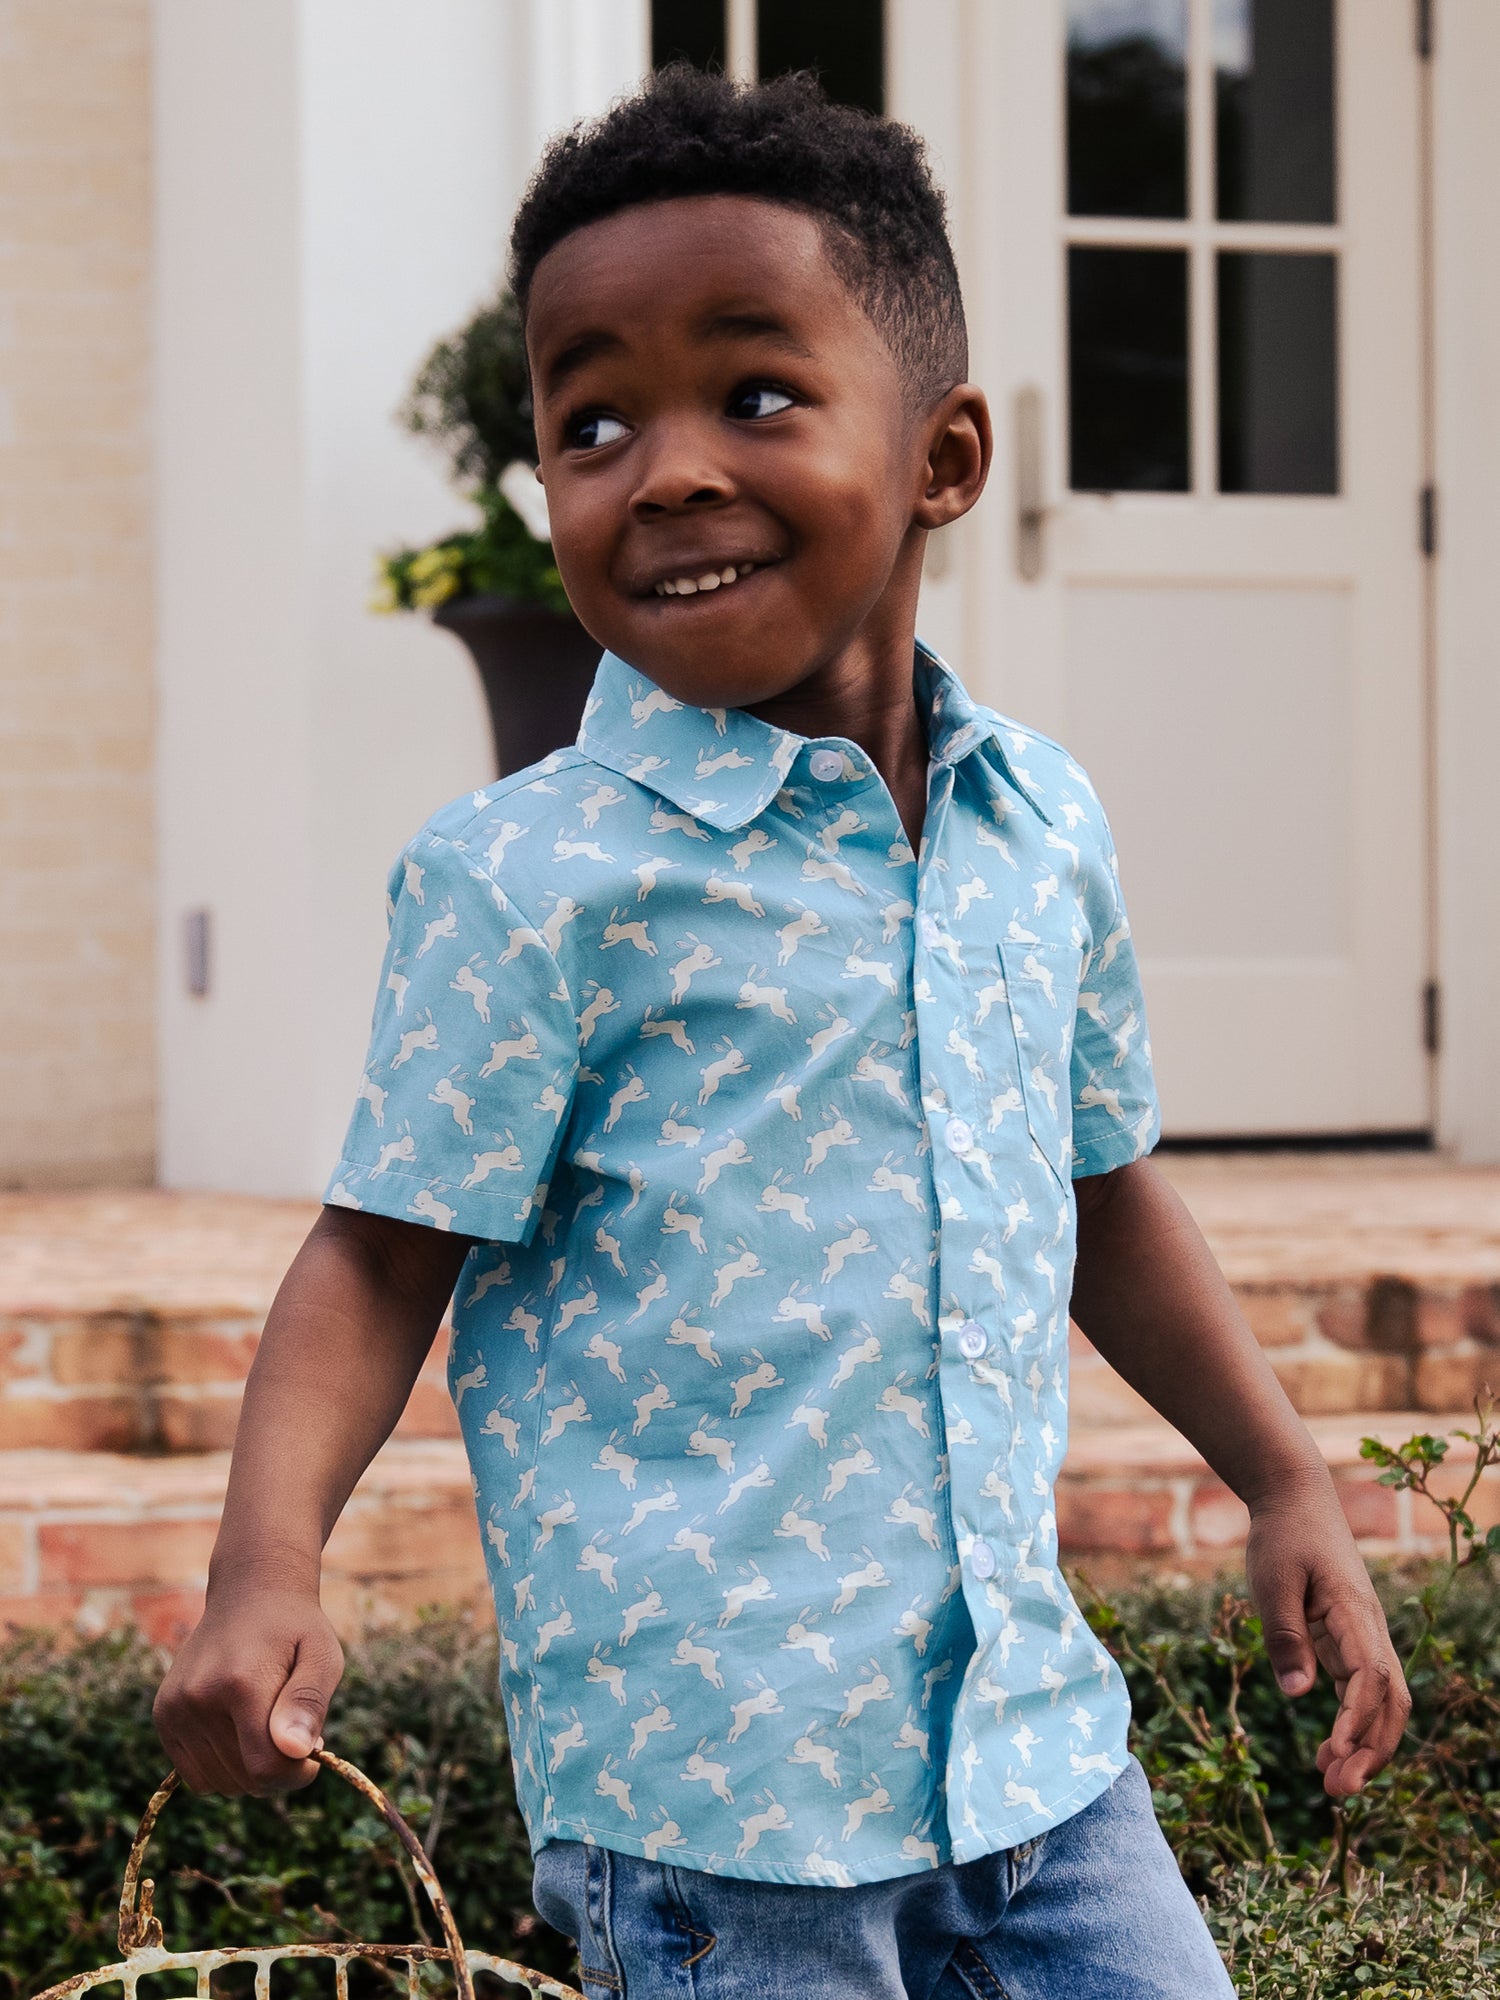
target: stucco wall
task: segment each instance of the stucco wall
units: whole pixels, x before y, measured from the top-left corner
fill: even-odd
[[[1494,80],[1500,64],[1500,9],[1480,0],[1439,8],[1433,92],[1435,470],[1438,494],[1438,554],[1435,570],[1438,957],[1444,1016],[1440,1080],[1440,1141],[1470,1164],[1500,1164],[1500,914],[1494,805],[1500,724],[1500,642],[1497,638],[1495,575],[1500,533],[1500,375],[1500,239],[1491,213],[1500,137],[1495,117]]]
[[[151,625],[148,404],[150,79],[147,0],[0,0],[0,853],[0,1185],[149,1181],[153,1164]]]

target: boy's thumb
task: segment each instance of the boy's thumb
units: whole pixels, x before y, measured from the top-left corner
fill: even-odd
[[[330,1699],[342,1673],[343,1658],[335,1640],[325,1647],[306,1640],[301,1643],[290,1673],[271,1710],[267,1728],[274,1746],[284,1757],[306,1759],[321,1742],[323,1725]]]
[[[1282,1693],[1294,1696],[1306,1693],[1316,1680],[1316,1659],[1305,1623],[1294,1612],[1283,1616],[1265,1615],[1263,1627],[1267,1653]]]

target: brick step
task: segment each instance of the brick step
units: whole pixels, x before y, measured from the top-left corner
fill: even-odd
[[[1500,1396],[1500,1286],[1489,1283],[1420,1283],[1390,1274],[1337,1283],[1232,1281],[1237,1300],[1295,1408],[1307,1418],[1370,1410],[1439,1412],[1470,1404],[1486,1388]],[[1152,1409],[1116,1373],[1076,1327],[1070,1329],[1070,1406],[1075,1420],[1091,1425],[1132,1424],[1152,1417]]]
[[[1489,1384],[1500,1393],[1500,1170],[1454,1168],[1434,1154],[1198,1155],[1169,1153],[1157,1157],[1205,1235],[1295,1407],[1308,1418],[1370,1411],[1435,1413],[1470,1406],[1476,1392]],[[1074,1421],[1090,1424],[1153,1422],[1155,1416],[1075,1330],[1071,1393]]]
[[[103,1452],[201,1452],[231,1446],[244,1383],[265,1315],[173,1308],[73,1312],[0,1310],[0,1451],[32,1447]],[[1425,1292],[1384,1277],[1360,1286],[1237,1285],[1237,1296],[1295,1407],[1309,1418],[1362,1410],[1439,1412],[1461,1406],[1486,1386],[1500,1394],[1500,1305],[1495,1287],[1472,1287],[1455,1295]],[[1091,1427],[1138,1424],[1154,1414],[1075,1327],[1071,1335],[1071,1405],[1074,1421]],[[444,1375],[445,1338],[438,1339],[395,1433],[402,1438],[452,1439],[459,1434]]]
[[[317,1214],[316,1203],[149,1190],[0,1196],[0,1452],[27,1448],[134,1453],[216,1451],[232,1444],[244,1382],[275,1290]],[[458,1428],[446,1387],[443,1340],[438,1340],[396,1431],[401,1438],[457,1438]]]
[[[244,1384],[264,1323],[264,1314],[169,1309],[65,1312],[0,1310],[0,1452],[33,1447],[70,1451],[117,1453],[200,1453],[232,1446]],[[456,1439],[459,1432],[445,1376],[446,1337],[439,1337],[419,1377],[394,1435],[404,1438]]]
[[[227,1481],[228,1451],[155,1457],[35,1449],[0,1452],[0,1625],[46,1625],[90,1632],[131,1621],[158,1643],[172,1645],[198,1618]],[[323,1603],[340,1631],[349,1636],[366,1626],[408,1618],[423,1604],[469,1602],[486,1590],[469,1470],[460,1443],[439,1440],[394,1440],[381,1451],[355,1490],[325,1550]]]
[[[317,1210],[314,1203],[146,1192],[0,1196],[0,1450],[206,1451],[231,1443],[242,1387],[271,1297]],[[1194,1210],[1296,1407],[1310,1417],[1361,1411],[1440,1411],[1466,1407],[1481,1386],[1500,1388],[1500,1173],[1453,1169],[1427,1158],[1217,1159],[1165,1156],[1162,1164]],[[1076,1422],[1133,1425],[1153,1414],[1075,1332],[1072,1393]],[[444,1384],[441,1341],[413,1394],[399,1436],[453,1439],[458,1433]]]
[[[1248,1528],[1248,1511],[1185,1439],[1153,1413],[1149,1421],[1101,1426],[1074,1425],[1057,1491],[1058,1534],[1067,1559],[1103,1583],[1144,1567],[1208,1575],[1239,1560]],[[1360,1456],[1360,1439],[1370,1435],[1393,1447],[1419,1431],[1441,1435],[1458,1427],[1474,1429],[1474,1411],[1376,1410],[1310,1418],[1307,1425],[1332,1473],[1344,1513],[1367,1560],[1445,1554],[1448,1542],[1441,1512],[1430,1500],[1380,1484],[1380,1467]],[[1449,1498],[1461,1492],[1473,1470],[1474,1446],[1454,1439],[1444,1464],[1429,1479],[1433,1490]],[[1500,1522],[1500,1470],[1487,1470],[1468,1505],[1481,1530]]]
[[[46,1624],[90,1631],[130,1620],[163,1645],[173,1643],[199,1616],[210,1554],[227,1480],[229,1453],[144,1457],[92,1452],[23,1450],[0,1453],[0,1624]],[[1246,1512],[1185,1441],[1158,1419],[1148,1424],[1076,1429],[1056,1492],[1064,1559],[1103,1584],[1148,1568],[1199,1574],[1235,1565],[1243,1546]],[[341,1633],[408,1617],[423,1604],[468,1602],[484,1596],[486,1586],[467,1463],[459,1443],[439,1440],[394,1440],[384,1448],[359,1484],[325,1551],[324,1603]],[[1442,1432],[1464,1416],[1370,1412],[1311,1422],[1362,1550],[1371,1558],[1437,1553],[1443,1544],[1440,1516],[1429,1503],[1378,1485],[1378,1469],[1359,1457],[1359,1439],[1369,1433],[1394,1444],[1423,1427]],[[1472,1510],[1483,1526],[1500,1519],[1499,1467],[1476,1494]],[[1455,1446],[1441,1477],[1452,1488],[1463,1483],[1469,1447]]]

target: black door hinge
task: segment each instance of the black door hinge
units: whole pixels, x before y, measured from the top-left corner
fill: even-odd
[[[1416,0],[1416,52],[1421,60],[1430,60],[1434,50],[1434,28],[1435,0]]]
[[[1440,987],[1436,981],[1427,981],[1422,990],[1422,1011],[1423,1045],[1427,1054],[1435,1056],[1440,1052],[1441,1034],[1441,1000]]]
[[[1438,544],[1437,491],[1435,484],[1429,483],[1421,488],[1419,494],[1419,548],[1424,557],[1436,557]]]

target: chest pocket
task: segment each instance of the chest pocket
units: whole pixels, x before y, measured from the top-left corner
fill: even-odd
[[[1082,961],[1082,948],[1066,940],[1032,944],[1003,940],[999,947],[1017,1053],[1019,1080],[1028,1128],[1037,1147],[1065,1190],[1070,1185],[1072,1144],[1071,1058]]]

